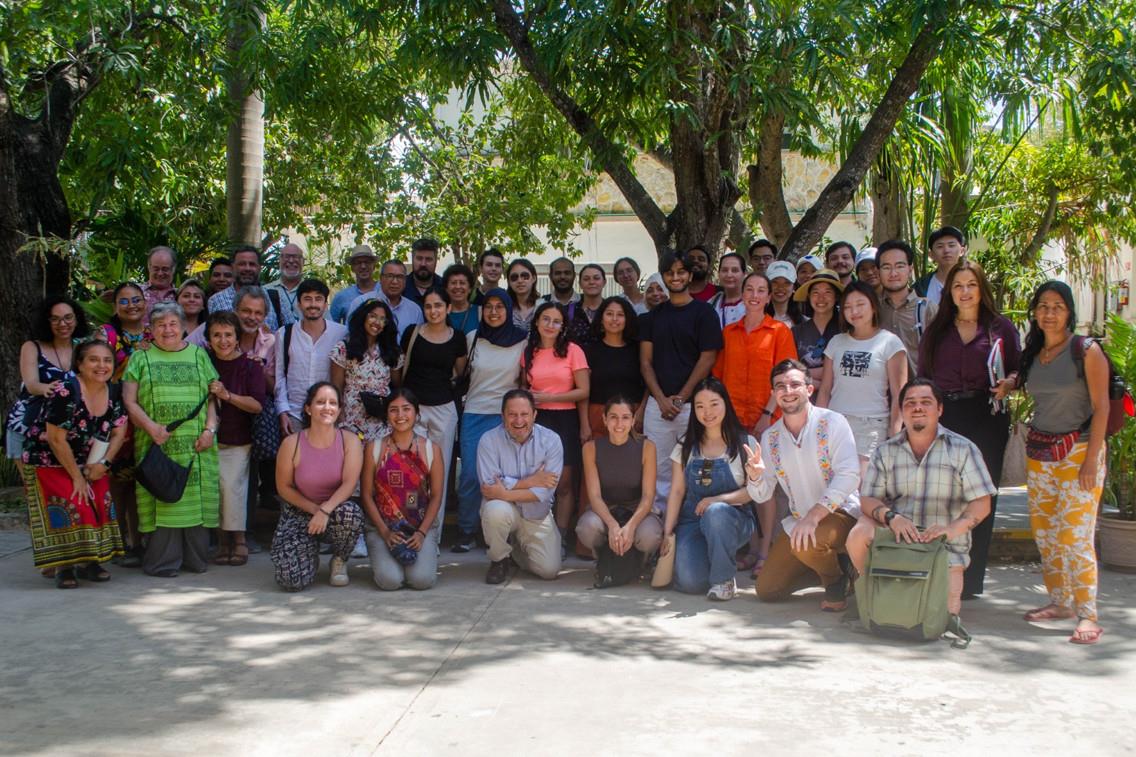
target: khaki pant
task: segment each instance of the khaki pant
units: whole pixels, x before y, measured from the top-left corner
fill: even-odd
[[[520,568],[548,580],[556,578],[561,566],[561,537],[550,511],[542,520],[528,520],[522,516],[519,508],[514,504],[500,500],[485,500],[481,508],[482,529],[490,560],[495,562],[511,556]]]
[[[804,550],[793,551],[788,533],[782,532],[776,536],[756,583],[756,595],[763,601],[774,601],[786,598],[796,590],[810,586],[829,586],[842,578],[837,556],[844,551],[846,538],[857,521],[842,511],[836,511],[822,519],[815,529],[815,545]]]
[[[220,488],[220,505],[221,527],[223,531],[242,532],[247,530],[247,518],[248,508],[247,504],[251,454],[251,445],[232,446],[234,445],[218,445],[218,461]]]

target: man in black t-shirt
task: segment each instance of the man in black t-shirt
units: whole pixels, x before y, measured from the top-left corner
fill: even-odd
[[[668,251],[660,258],[659,270],[670,298],[645,315],[641,322],[640,365],[649,394],[644,415],[644,432],[655,444],[657,461],[655,510],[661,512],[665,510],[671,479],[670,455],[677,441],[686,431],[693,388],[710,373],[723,342],[719,321],[711,306],[693,299],[690,293],[692,261]]]

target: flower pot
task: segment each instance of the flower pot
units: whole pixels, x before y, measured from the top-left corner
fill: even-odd
[[[1098,527],[1100,542],[1100,554],[1102,563],[1111,568],[1124,571],[1136,572],[1136,521],[1126,520],[1108,516],[1101,516],[1098,520]]]

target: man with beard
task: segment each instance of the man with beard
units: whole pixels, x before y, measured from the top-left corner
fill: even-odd
[[[235,307],[237,290],[246,287],[255,287],[260,290],[259,280],[261,269],[261,253],[253,246],[243,246],[234,251],[232,258],[232,264],[235,274],[235,285],[210,297],[208,305],[209,312],[233,311]],[[270,330],[275,331],[281,327],[295,321],[291,309],[282,307],[279,312],[270,306],[264,322]]]
[[[414,241],[411,246],[412,285],[405,288],[404,297],[421,307],[422,301],[426,293],[434,289],[441,290],[443,286],[442,278],[435,273],[438,261],[439,245],[436,240],[429,238],[421,238]]]
[[[655,511],[661,514],[665,511],[671,483],[670,456],[678,440],[686,432],[693,388],[709,374],[723,345],[721,328],[715,311],[707,304],[693,299],[689,291],[693,267],[697,265],[690,254],[683,258],[670,250],[660,257],[659,271],[670,300],[661,303],[640,319],[640,368],[650,396],[646,400],[643,423],[645,435],[655,443],[657,468]]]
[[[486,576],[487,584],[500,584],[508,579],[511,562],[547,581],[556,578],[561,566],[561,537],[552,515],[556,487],[563,468],[563,450],[560,439],[554,431],[534,423],[537,412],[533,395],[525,389],[514,389],[505,394],[502,401],[503,424],[485,433],[477,445],[477,473],[482,492],[481,521],[491,564]]]
[[[825,267],[837,273],[843,286],[847,287],[853,280],[853,271],[856,249],[848,242],[839,241],[832,243],[825,251]]]
[[[762,434],[760,448],[747,451],[747,491],[756,503],[770,499],[779,483],[788,500],[788,515],[782,521],[784,531],[775,538],[756,584],[757,597],[765,602],[788,598],[796,589],[819,584],[826,590],[820,608],[828,612],[844,611],[849,585],[849,563],[844,552],[845,540],[861,511],[858,492],[860,464],[852,431],[841,414],[811,405],[809,398],[813,388],[807,367],[796,360],[783,360],[771,370],[771,382],[781,418]]]
[[[216,258],[211,261],[209,268],[209,275],[206,294],[209,297],[232,286],[234,279],[234,274],[230,258]]]
[[[305,279],[296,289],[302,315],[300,325],[290,324],[276,332],[275,403],[282,433],[286,436],[301,429],[300,418],[307,391],[314,383],[330,380],[330,354],[335,345],[347,336],[347,326],[325,319],[328,302],[329,289],[321,280]]]
[[[541,302],[556,302],[566,309],[572,304],[578,301],[578,296],[574,290],[574,286],[576,278],[574,263],[567,257],[561,257],[551,262],[549,266],[549,277],[552,288],[551,292],[541,297]]]
[[[287,309],[292,311],[292,321],[299,320],[301,316],[296,291],[301,281],[304,262],[304,252],[300,246],[290,242],[280,249],[278,256],[280,273],[280,277],[275,281],[268,283],[264,287],[273,304],[273,308],[281,310]]]
[[[909,364],[909,375],[916,375],[916,362],[925,325],[931,323],[937,311],[937,306],[915,292],[911,285],[911,275],[913,270],[914,252],[910,245],[900,240],[887,240],[877,248],[876,259],[883,295],[880,299],[879,326],[897,335],[903,343],[907,352]]]
[[[690,248],[684,257],[689,267],[690,278],[689,295],[696,300],[707,303],[720,291],[719,287],[709,281],[710,259],[706,249],[698,245]]]
[[[378,298],[387,303],[394,316],[400,343],[404,333],[413,326],[423,323],[424,315],[420,304],[414,302],[404,295],[407,280],[406,267],[400,260],[394,259],[383,262],[380,278],[381,291],[372,291],[361,295],[351,302],[346,313],[347,320],[358,307],[368,300]]]
[[[176,256],[172,249],[166,246],[155,246],[148,253],[147,264],[148,280],[141,288],[146,302],[145,321],[149,322],[150,313],[154,305],[160,302],[176,302],[176,291],[173,282],[176,266]]]
[[[928,273],[918,279],[915,285],[916,292],[937,306],[940,302],[947,277],[951,269],[967,252],[966,240],[962,231],[952,226],[944,226],[931,233],[928,242],[931,257],[937,266],[936,270]]]
[[[997,491],[977,446],[964,437],[939,424],[943,409],[943,394],[930,379],[916,378],[906,384],[898,395],[905,430],[880,444],[873,453],[860,487],[862,515],[846,539],[846,550],[857,571],[863,573],[867,565],[868,553],[878,527],[889,527],[898,542],[926,543],[945,536],[949,569],[948,611],[955,616],[960,614],[964,571],[970,560],[971,531],[990,514],[990,498]]]

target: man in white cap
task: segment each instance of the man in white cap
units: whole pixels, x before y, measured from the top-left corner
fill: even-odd
[[[376,290],[376,283],[374,274],[377,257],[372,248],[364,243],[353,247],[347,257],[347,261],[351,268],[355,279],[355,283],[338,292],[334,297],[330,309],[331,319],[339,323],[346,323],[348,309],[352,302],[361,295]]]

